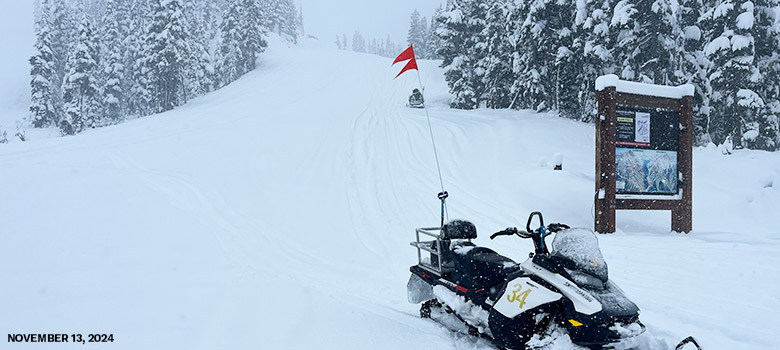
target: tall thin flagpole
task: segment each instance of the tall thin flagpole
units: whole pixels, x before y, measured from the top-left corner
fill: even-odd
[[[446,200],[448,193],[444,190],[443,179],[435,141],[434,135],[430,118],[429,114],[425,100],[424,94],[423,95],[423,108],[426,114],[427,121],[429,128],[437,169],[440,182],[441,190],[439,194],[439,198],[441,201],[441,226],[444,226],[445,216],[448,217],[448,213],[446,204]],[[416,71],[417,71],[418,82],[421,90],[424,93],[424,89],[419,71],[419,65]]]

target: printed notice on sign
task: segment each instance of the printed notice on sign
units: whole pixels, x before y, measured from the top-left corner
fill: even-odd
[[[618,110],[616,114],[616,143],[620,145],[640,147],[650,147],[650,113],[634,111],[624,111]]]
[[[635,112],[635,142],[643,144],[650,144],[650,113],[642,112]]]

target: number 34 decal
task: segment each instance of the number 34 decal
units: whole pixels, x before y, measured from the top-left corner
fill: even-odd
[[[511,303],[519,302],[519,308],[523,308],[526,303],[526,299],[532,291],[530,288],[523,291],[523,284],[514,284],[515,290],[513,291],[511,297],[507,292],[507,300]]]

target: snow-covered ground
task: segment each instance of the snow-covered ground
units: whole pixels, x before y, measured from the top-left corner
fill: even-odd
[[[455,334],[418,316],[417,306],[406,302],[407,267],[416,262],[416,253],[409,245],[416,227],[438,224],[439,185],[424,111],[402,107],[417,81],[414,71],[392,80],[402,65],[390,66],[390,59],[331,49],[311,41],[292,48],[275,40],[259,68],[224,89],[197,99],[177,110],[70,137],[39,139],[0,145],[0,333],[113,333],[116,341],[84,348],[153,349],[492,349],[486,342]],[[654,348],[669,347],[687,335],[695,335],[706,349],[780,349],[774,318],[780,307],[778,293],[780,269],[780,154],[740,150],[727,157],[714,149],[696,149],[694,159],[694,230],[690,235],[669,233],[668,212],[618,212],[618,233],[598,237],[612,277],[641,308],[648,343]],[[530,210],[542,210],[547,220],[592,227],[594,126],[527,111],[458,111],[447,108],[448,94],[437,62],[419,62],[449,199],[449,217],[471,219],[481,232],[477,242],[521,261],[532,248],[530,242],[511,238],[488,240],[489,234],[507,226],[522,226]],[[555,153],[563,154],[563,171],[551,170]],[[47,348],[46,344],[9,344],[9,349]]]

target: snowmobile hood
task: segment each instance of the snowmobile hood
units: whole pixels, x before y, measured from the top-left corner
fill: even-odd
[[[569,261],[574,264],[573,268],[593,276],[606,283],[608,279],[608,268],[600,250],[597,237],[592,230],[584,228],[574,228],[561,231],[556,234],[553,240],[553,248],[552,255]]]

